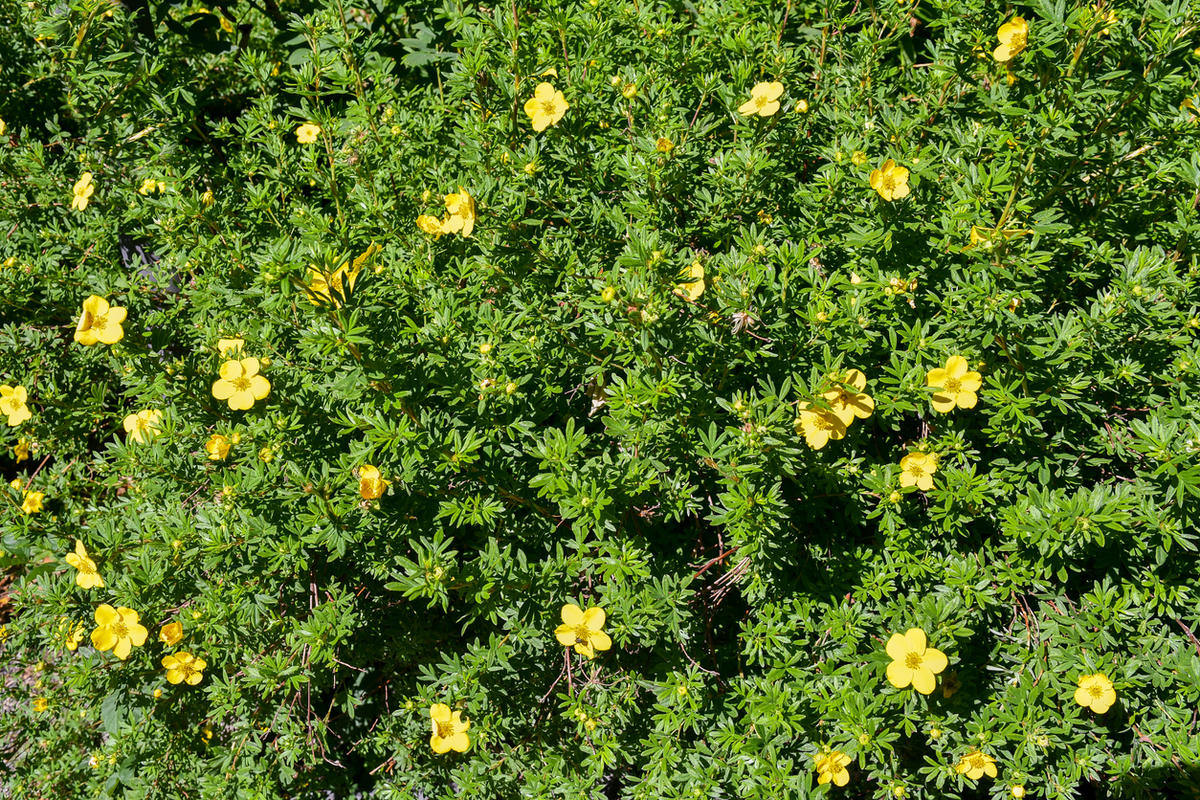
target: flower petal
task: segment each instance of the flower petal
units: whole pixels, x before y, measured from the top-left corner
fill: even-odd
[[[561,610],[561,619],[564,624],[573,627],[577,627],[584,623],[584,614],[581,608],[574,604],[564,604]]]
[[[914,671],[906,666],[902,661],[899,660],[890,662],[886,671],[887,680],[896,688],[901,689],[908,687],[913,682]]]
[[[922,659],[922,666],[933,674],[938,674],[945,670],[948,664],[948,658],[942,651],[932,648],[927,648],[924,653]]]
[[[119,622],[120,617],[116,610],[111,605],[105,604],[101,604],[94,610],[94,617],[97,624],[103,627],[107,627]]]
[[[103,651],[112,648],[116,643],[116,637],[108,627],[99,627],[92,631],[90,637],[93,647],[98,650]]]
[[[927,648],[927,638],[925,632],[920,628],[914,627],[907,630],[905,634],[905,638],[910,652],[921,653]]]
[[[888,639],[885,649],[888,656],[894,660],[903,662],[908,653],[906,637],[903,634],[895,633]]]
[[[956,395],[952,395],[944,393],[937,393],[931,396],[931,403],[935,411],[942,413],[948,413],[956,407]]]
[[[565,624],[557,627],[555,631],[555,637],[560,644],[567,647],[573,646],[576,642],[577,636],[574,628]]]
[[[606,618],[605,610],[602,607],[594,606],[587,609],[583,615],[583,622],[589,631],[598,631],[604,626]]]
[[[927,669],[922,668],[913,671],[912,684],[915,690],[924,695],[928,695],[932,693],[936,685],[936,681],[933,673]]]

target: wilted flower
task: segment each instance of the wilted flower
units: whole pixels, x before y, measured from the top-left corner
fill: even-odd
[[[224,435],[214,433],[209,438],[204,446],[209,459],[216,461],[224,460],[228,455],[231,445],[230,439]]]
[[[160,629],[158,640],[168,646],[173,646],[183,639],[183,634],[182,624],[178,621],[174,621],[163,625]]]
[[[380,498],[391,483],[382,478],[379,468],[369,464],[365,464],[359,468],[359,486],[360,496],[366,500],[372,500]]]

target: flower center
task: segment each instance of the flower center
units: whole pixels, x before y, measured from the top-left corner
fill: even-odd
[[[436,721],[437,731],[437,736],[440,738],[450,738],[454,733],[454,727],[451,720],[444,721]]]
[[[970,765],[972,769],[984,769],[986,765],[982,755],[976,754],[970,758]]]
[[[912,464],[908,467],[907,472],[915,477],[921,477],[927,473],[921,464]]]
[[[110,630],[117,639],[123,639],[129,637],[129,631],[124,622],[119,621],[110,626]]]
[[[590,640],[590,636],[588,628],[583,625],[581,625],[574,628],[577,644],[588,644]]]
[[[906,668],[913,670],[921,668],[923,661],[922,655],[915,652],[911,652],[906,655],[904,663]]]
[[[244,376],[233,379],[231,382],[237,392],[249,391],[252,382]]]
[[[1010,45],[1010,50],[1014,51],[1018,51],[1024,48],[1028,37],[1022,33],[1017,33],[1013,35]]]
[[[896,178],[890,172],[883,175],[883,186],[886,190],[890,191],[894,190],[897,184]]]
[[[1103,688],[1098,684],[1093,683],[1088,689],[1090,695],[1095,698],[1099,698],[1103,693]]]
[[[958,393],[961,389],[961,381],[956,378],[947,378],[942,388],[949,393]]]
[[[193,668],[190,663],[182,662],[177,667],[184,679],[186,681],[191,675],[196,674],[197,670]]]
[[[554,116],[556,109],[556,104],[554,99],[550,99],[542,102],[542,113],[547,116]]]

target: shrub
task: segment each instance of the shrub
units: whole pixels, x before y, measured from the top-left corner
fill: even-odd
[[[792,2],[379,3],[38,3],[1,6],[0,137],[0,373],[9,452],[3,522],[3,776],[13,797],[431,797],[632,798],[1154,796],[1196,788],[1200,691],[1197,240],[1200,185],[1197,13],[1186,3]]]

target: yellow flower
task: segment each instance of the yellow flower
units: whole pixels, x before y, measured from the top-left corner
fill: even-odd
[[[210,460],[219,461],[224,460],[228,455],[231,446],[231,442],[229,438],[221,434],[213,433],[209,438],[205,444],[205,449]]]
[[[303,144],[308,144],[316,142],[318,137],[322,130],[320,126],[310,122],[311,123],[305,123],[297,127],[295,134],[298,143]]]
[[[86,209],[90,199],[96,189],[93,183],[93,177],[91,172],[84,172],[73,187],[73,198],[71,204],[71,208],[81,211]]]
[[[880,168],[872,171],[869,176],[869,181],[872,188],[876,190],[880,197],[888,202],[908,197],[910,190],[908,183],[909,171],[904,167],[896,165],[892,159],[888,159]]]
[[[1112,25],[1117,23],[1118,17],[1115,11],[1111,9],[1105,10],[1101,10],[1100,5],[1097,3],[1090,6],[1097,22],[1103,23],[1104,27],[1099,30],[1098,35],[1101,36],[1109,34]]]
[[[694,260],[689,267],[684,281],[676,285],[673,291],[677,295],[695,303],[706,288],[704,267],[699,260]]]
[[[524,103],[524,110],[531,120],[535,131],[540,132],[550,125],[556,125],[565,114],[569,107],[562,92],[555,89],[551,83],[545,81],[538,84],[533,97]]]
[[[901,470],[900,485],[903,489],[915,485],[920,491],[930,491],[933,486],[932,474],[937,471],[937,458],[936,454],[930,454],[914,451],[901,458],[900,465]]]
[[[737,110],[743,115],[758,115],[764,117],[769,117],[776,113],[780,107],[779,98],[784,90],[783,84],[779,82],[759,82],[751,89],[751,99],[742,104]]]
[[[259,374],[259,359],[251,357],[238,360],[227,360],[220,368],[220,379],[214,382],[212,388],[213,397],[219,400],[227,400],[230,410],[246,410],[252,408],[255,402],[268,396],[271,386],[268,380]]]
[[[476,218],[476,212],[474,199],[465,189],[460,186],[459,193],[445,195],[445,205],[449,216],[441,222],[442,232],[447,233],[461,232],[464,238],[470,237]]]
[[[368,500],[378,499],[383,495],[390,482],[382,478],[378,468],[369,464],[365,464],[359,468],[359,490],[362,498]]]
[[[445,704],[438,703],[432,705],[429,711],[432,723],[432,734],[430,740],[431,747],[436,754],[443,754],[453,750],[461,753],[466,751],[470,745],[470,740],[467,732],[470,726],[469,720],[461,720],[461,710],[452,710]]]
[[[867,156],[865,152],[860,150],[854,150],[851,156],[851,160],[854,165],[858,166],[866,162]]]
[[[21,508],[22,512],[26,515],[39,512],[43,509],[43,503],[45,496],[44,492],[32,491],[25,491]]]
[[[932,398],[932,405],[938,413],[948,413],[956,408],[967,409],[974,408],[977,403],[977,392],[981,386],[981,376],[979,372],[968,370],[969,364],[963,356],[955,355],[948,358],[945,366],[930,370],[927,375],[927,386],[937,389]]]
[[[102,297],[91,295],[83,301],[81,315],[74,334],[74,341],[89,347],[97,343],[112,344],[122,339],[124,334],[121,323],[126,319],[127,310],[122,307],[112,306]]]
[[[1013,785],[1010,791],[1013,798],[1020,800],[1025,797],[1026,793],[1025,787],[1022,785]]]
[[[442,227],[442,223],[437,217],[430,215],[423,214],[418,216],[416,223],[421,230],[428,234],[436,236],[440,236],[445,232]]]
[[[202,673],[207,665],[204,660],[185,651],[181,651],[173,655],[164,656],[161,660],[161,664],[166,670],[166,677],[169,683],[174,684],[185,682],[190,686],[194,686],[200,683],[203,677]]]
[[[76,651],[83,637],[86,633],[86,626],[81,622],[73,622],[67,617],[60,618],[58,630],[63,638],[63,644],[68,650],[72,652]]]
[[[231,338],[221,338],[218,340],[217,347],[218,352],[221,357],[227,357],[231,354],[236,354],[244,349],[244,339],[237,337]]]
[[[1028,25],[1022,16],[1014,16],[1011,20],[1001,25],[996,34],[1000,43],[993,52],[994,59],[999,62],[1009,62],[1026,47],[1028,34]]]
[[[961,757],[955,769],[959,773],[972,780],[977,780],[985,775],[992,778],[997,777],[997,770],[994,758],[979,751],[975,750]]]
[[[1116,700],[1116,694],[1112,683],[1104,673],[1095,674],[1081,674],[1078,679],[1078,687],[1074,694],[1075,701],[1080,705],[1089,709],[1098,714],[1104,714]]]
[[[828,753],[820,754],[814,754],[815,768],[818,773],[818,785],[830,783],[840,787],[846,785],[849,780],[849,774],[846,768],[853,760],[841,750],[835,750]]]
[[[7,415],[8,425],[14,427],[31,418],[32,414],[27,405],[28,394],[26,389],[22,384],[14,387],[7,385],[0,385],[0,414]]]
[[[669,153],[673,150],[675,145],[671,140],[664,137],[659,137],[656,142],[656,151],[664,154]]]
[[[809,109],[809,102],[805,99],[801,99],[796,102],[795,111],[798,113],[807,113]]]
[[[140,444],[144,444],[155,438],[161,433],[160,424],[162,416],[162,411],[155,409],[144,409],[133,414],[127,415],[124,419],[123,426],[130,440]]]
[[[4,136],[7,131],[7,126],[4,120],[0,118],[0,136]]]
[[[100,604],[94,613],[97,626],[92,632],[90,638],[95,649],[102,651],[111,649],[116,657],[122,660],[127,659],[133,646],[143,646],[148,634],[147,629],[139,623],[139,614],[128,607],[114,608],[107,604]]]
[[[74,553],[68,553],[65,557],[66,562],[77,570],[75,581],[78,586],[83,589],[102,588],[106,585],[98,572],[97,564],[90,557],[82,541],[76,538]]]
[[[38,697],[33,699],[32,706],[34,711],[38,713],[45,712],[48,708],[48,700],[44,697]]]
[[[555,629],[555,636],[559,643],[566,647],[574,647],[575,651],[589,659],[595,658],[595,651],[602,651],[610,649],[612,644],[610,637],[602,631],[606,618],[605,610],[598,606],[590,607],[585,611],[575,604],[565,604],[561,610],[562,624]]]
[[[159,641],[168,646],[173,646],[183,639],[183,634],[182,624],[178,621],[165,624],[161,627],[158,637]]]
[[[156,191],[157,185],[158,185],[154,179],[148,178],[143,180],[142,184],[138,190],[139,194],[148,195],[152,192]]]
[[[31,441],[24,437],[20,437],[16,445],[13,446],[14,457],[17,463],[26,460],[30,457]]]
[[[806,402],[802,402],[799,408],[799,414],[794,423],[795,433],[804,435],[807,444],[814,450],[820,450],[831,440],[838,440],[844,437],[847,429],[845,423],[834,413]]]
[[[835,416],[847,427],[856,419],[867,419],[873,414],[875,400],[863,392],[866,386],[866,378],[864,373],[856,369],[852,369],[839,376],[832,376],[835,381],[846,386],[838,386],[831,390],[825,392],[821,395],[829,404]]]
[[[920,694],[929,695],[935,687],[935,675],[943,671],[948,664],[948,659],[941,651],[927,647],[926,633],[921,628],[911,628],[904,634],[892,634],[886,645],[886,653],[893,659],[886,669],[887,680],[898,689],[906,688],[911,684]]]

